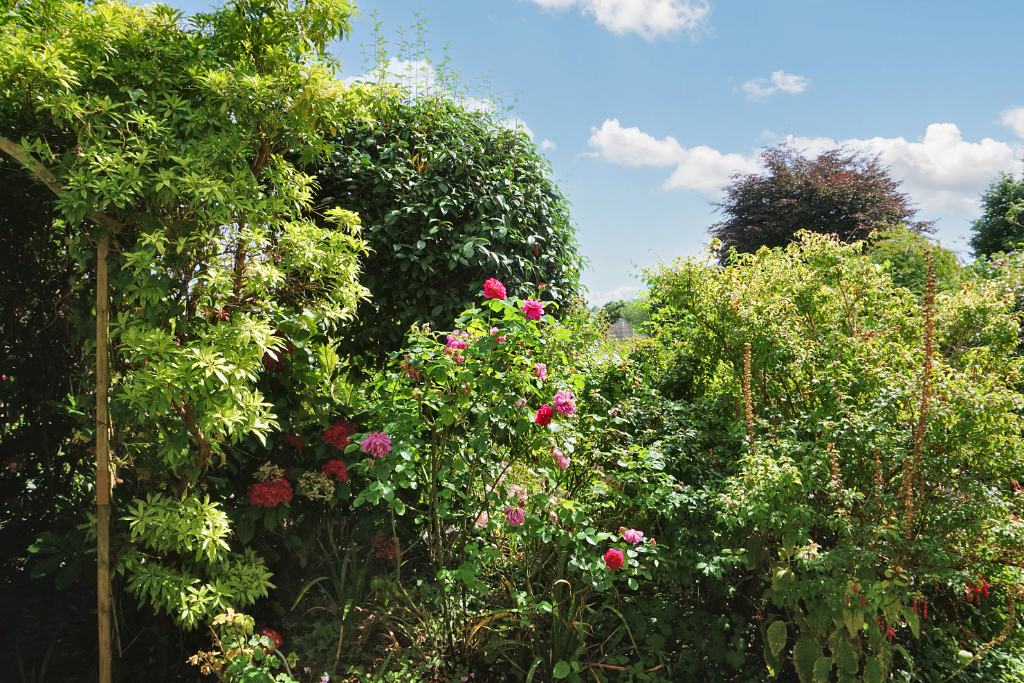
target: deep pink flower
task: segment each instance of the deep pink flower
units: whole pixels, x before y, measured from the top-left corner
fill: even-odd
[[[528,299],[522,304],[522,311],[527,319],[535,320],[539,320],[544,313],[544,304],[538,300]]]
[[[503,511],[506,516],[506,520],[509,526],[516,527],[525,522],[525,511],[520,507],[510,507],[505,508]]]
[[[499,342],[506,341],[506,336],[498,334],[500,331],[498,327],[493,327],[489,330],[491,335],[498,335],[495,339]]]
[[[548,373],[547,368],[545,363],[536,363],[534,367],[534,373],[539,380],[543,382],[546,377]]]
[[[644,537],[644,532],[633,529],[625,530],[622,535],[623,540],[629,543],[638,544],[642,542]]]
[[[381,433],[371,433],[366,439],[361,442],[361,448],[364,453],[368,453],[375,458],[384,458],[392,449],[391,441],[383,430]]]
[[[490,278],[485,281],[483,289],[485,297],[491,299],[505,299],[507,295],[505,286],[501,282],[494,278]]]
[[[609,549],[604,556],[604,562],[609,569],[616,570],[622,567],[624,563],[624,559],[622,551],[615,549]]]
[[[468,333],[455,329],[451,334],[447,335],[447,343],[446,348],[451,351],[458,351],[467,348],[467,340],[464,338],[468,337]]]
[[[553,401],[555,410],[562,415],[572,415],[575,411],[575,401],[571,391],[565,391],[559,390],[555,395]]]
[[[536,412],[535,422],[541,426],[545,426],[549,425],[553,417],[553,411],[550,405],[545,404]]]
[[[322,474],[327,477],[333,478],[334,480],[348,482],[348,477],[346,465],[342,460],[330,460],[322,466]]]

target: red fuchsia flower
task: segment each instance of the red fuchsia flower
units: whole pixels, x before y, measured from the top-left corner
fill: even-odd
[[[284,477],[256,483],[249,487],[248,494],[248,500],[253,506],[272,508],[282,503],[289,502],[293,497],[293,490],[291,485]]]
[[[525,522],[525,512],[523,508],[519,507],[506,507],[503,512],[506,516],[506,520],[509,526],[513,527],[517,527]]]
[[[334,446],[340,450],[344,450],[351,442],[350,437],[358,430],[355,426],[346,420],[340,419],[334,422],[331,427],[325,430],[321,437],[322,441]]]
[[[546,363],[536,363],[534,367],[534,373],[538,379],[542,382],[544,381],[548,373]]]
[[[535,320],[539,320],[544,313],[544,304],[538,300],[528,299],[522,304],[522,311],[527,319]]]
[[[297,450],[300,450],[306,446],[305,442],[299,437],[293,433],[284,433],[281,440],[283,441]]]
[[[623,532],[622,535],[623,540],[628,543],[637,544],[643,542],[644,536],[644,532],[633,529],[628,529]]]
[[[368,453],[375,458],[384,458],[392,449],[391,441],[386,434],[387,433],[383,431],[378,433],[371,433],[366,439],[361,442],[361,448],[364,453]]]
[[[616,570],[622,567],[624,563],[624,559],[622,551],[615,549],[609,549],[604,556],[604,562],[609,569]]]
[[[549,425],[553,417],[553,411],[550,405],[545,404],[536,412],[535,422],[541,426],[545,426]]]
[[[248,500],[254,506],[271,508],[276,507],[280,504],[288,502],[293,498],[293,490],[291,484],[284,477],[262,482],[258,482],[249,487]]]
[[[494,278],[490,278],[484,282],[483,290],[485,298],[494,299],[505,299],[507,296],[506,288],[501,282]]]
[[[575,411],[575,401],[571,391],[565,391],[559,390],[555,395],[553,401],[555,410],[562,415],[572,415]]]
[[[269,654],[278,649],[283,643],[283,638],[275,631],[269,628],[263,627],[256,631],[257,635],[269,638],[272,642],[272,647],[263,647],[264,651]]]
[[[332,478],[336,481],[348,482],[348,477],[346,465],[342,460],[330,460],[322,466],[322,474],[326,477]]]

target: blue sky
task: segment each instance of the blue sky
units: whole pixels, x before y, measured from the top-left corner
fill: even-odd
[[[593,303],[631,296],[640,288],[637,268],[699,251],[707,241],[706,227],[717,220],[711,202],[732,172],[756,170],[757,149],[790,136],[812,153],[841,140],[857,148],[880,152],[926,219],[936,219],[941,244],[964,252],[980,194],[999,171],[1020,171],[1024,133],[1024,75],[1014,51],[1024,19],[1024,3],[1007,0],[973,3],[940,1],[740,0],[705,3],[698,0],[381,0],[358,8],[364,16],[377,7],[385,36],[397,53],[401,25],[410,41],[415,11],[427,20],[427,39],[437,62],[446,43],[451,63],[471,83],[475,75],[489,71],[490,91],[503,94],[507,105],[518,96],[518,116],[551,161],[554,174],[569,194],[583,252],[592,262],[583,279]],[[363,72],[363,44],[371,41],[371,22],[366,17],[355,21],[352,39],[338,46],[346,78]],[[173,0],[169,4],[191,12],[209,5],[195,0]]]

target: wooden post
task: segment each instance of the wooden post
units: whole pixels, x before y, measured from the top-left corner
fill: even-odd
[[[96,283],[96,462],[98,601],[99,683],[111,683],[111,607],[109,562],[110,496],[109,443],[110,423],[108,398],[109,376],[108,347],[108,276],[106,259],[109,251],[110,235],[107,231],[100,240],[97,250]]]

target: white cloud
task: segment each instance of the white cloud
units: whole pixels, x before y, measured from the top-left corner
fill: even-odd
[[[1024,138],[1024,106],[1019,106],[1007,110],[1001,113],[1000,118],[1001,123],[1011,128],[1018,137]]]
[[[534,137],[534,133],[524,121],[517,117],[510,117],[500,121],[500,125],[511,130],[521,129],[531,141]]]
[[[552,140],[544,139],[541,143],[541,150],[557,150],[557,145]]]
[[[593,305],[602,306],[610,301],[623,300],[627,300],[640,290],[640,286],[635,286],[625,285],[606,292],[594,295],[589,302]]]
[[[706,30],[711,8],[708,0],[531,0],[537,4],[552,11],[564,11],[577,6],[583,14],[592,15],[598,23],[617,35],[632,32],[649,41],[681,31],[686,31],[695,36]]]
[[[811,156],[840,145],[871,154],[880,153],[882,162],[892,167],[892,176],[903,183],[902,188],[927,214],[975,212],[978,206],[978,198],[998,172],[1017,169],[1023,148],[989,138],[974,142],[965,141],[958,127],[950,123],[935,123],[928,126],[923,137],[916,141],[909,141],[902,137],[840,140],[787,136],[786,140]],[[687,149],[670,136],[658,140],[635,127],[623,128],[616,119],[608,119],[598,128],[594,127],[588,144],[597,151],[592,155],[610,162],[627,166],[676,166],[675,171],[661,184],[663,189],[691,189],[712,193],[726,183],[735,172],[755,172],[759,170],[756,154],[723,153],[707,146],[698,146]]]
[[[803,92],[811,83],[811,79],[803,76],[787,73],[783,70],[777,70],[772,73],[770,81],[763,78],[754,79],[744,83],[741,88],[747,95],[747,99],[765,99],[780,90],[787,93],[796,94]]]
[[[950,212],[956,213],[973,212],[977,209],[979,196],[998,172],[1014,170],[1019,164],[1020,149],[988,137],[976,142],[965,141],[958,127],[951,123],[933,123],[928,126],[924,136],[917,141],[911,142],[902,137],[842,140],[838,143],[869,153],[880,153],[882,161],[892,167],[892,174],[895,179],[903,181],[901,188],[927,213]],[[813,153],[835,146],[837,142],[826,138],[790,138],[797,147]]]
[[[688,149],[680,145],[676,139],[670,136],[658,140],[634,127],[623,128],[617,119],[608,119],[599,128],[593,127],[588,144],[597,150],[595,155],[609,162],[635,167],[644,166],[676,166],[675,170],[661,186],[665,189],[694,189],[706,192],[714,191],[728,180],[729,176],[738,171],[751,172],[757,170],[756,158],[733,153],[725,154],[706,146],[699,146]]]

